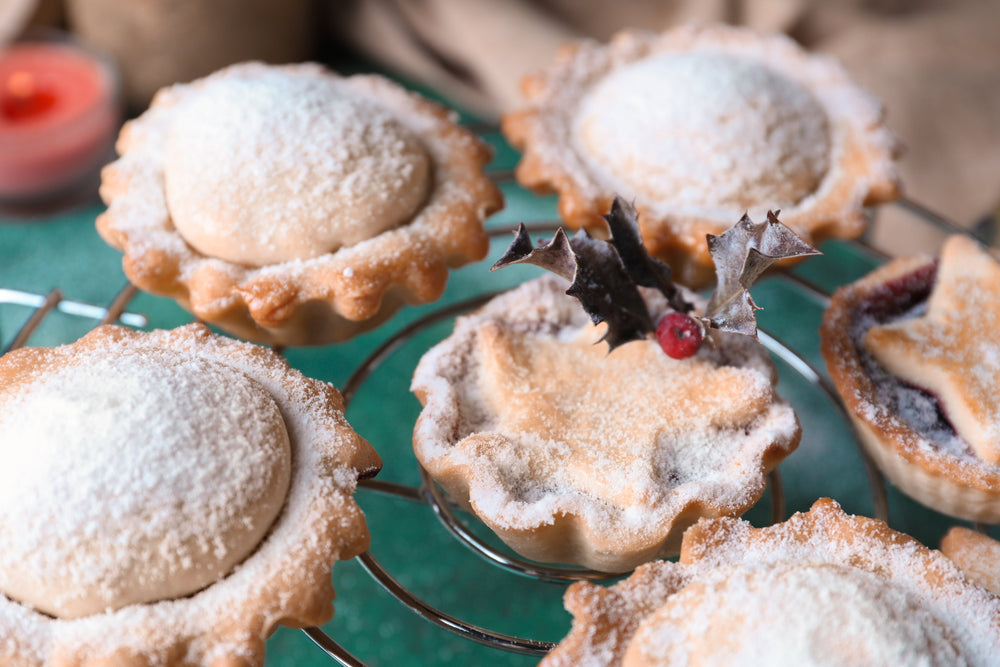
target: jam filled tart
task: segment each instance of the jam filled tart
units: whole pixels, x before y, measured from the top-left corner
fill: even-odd
[[[489,247],[482,220],[503,205],[500,193],[482,171],[491,156],[487,146],[454,123],[453,113],[376,75],[343,77],[314,64],[277,66],[250,63],[231,66],[193,83],[161,89],[144,115],[126,124],[116,145],[121,158],[104,169],[101,193],[109,208],[97,221],[98,231],[109,244],[124,252],[123,267],[130,280],[144,290],[174,298],[203,320],[247,339],[284,344],[318,344],[345,339],[382,323],[403,304],[433,301],[442,293],[449,268],[483,258]]]
[[[342,397],[331,385],[303,377],[270,350],[212,335],[204,325],[194,324],[176,330],[145,333],[109,326],[100,327],[70,346],[19,349],[0,359],[0,544],[0,665],[262,664],[265,640],[278,623],[303,627],[327,622],[333,613],[330,571],[335,561],[353,557],[367,548],[369,536],[363,515],[351,497],[359,477],[376,474],[381,464],[376,452],[344,421]]]
[[[809,55],[788,38],[720,25],[686,25],[661,34],[633,31],[620,32],[607,45],[585,42],[565,46],[550,68],[523,81],[526,106],[503,117],[503,129],[510,142],[525,153],[517,169],[518,180],[533,190],[558,193],[560,214],[570,227],[602,230],[604,216],[616,192],[633,201],[641,214],[643,237],[652,254],[666,260],[675,270],[679,281],[691,287],[706,285],[713,275],[705,234],[719,234],[746,210],[758,218],[768,209],[781,209],[784,223],[813,245],[827,238],[854,238],[866,228],[863,206],[894,199],[900,189],[892,158],[897,144],[883,124],[880,104],[853,84],[841,66],[827,57]]]
[[[793,515],[787,522],[760,529],[734,518],[703,519],[685,533],[679,562],[659,562],[642,565],[626,580],[606,589],[583,581],[571,585],[565,596],[565,606],[575,616],[570,634],[540,663],[544,667],[647,667],[655,665],[957,665],[989,665],[1000,655],[1000,597],[972,583],[943,555],[875,520],[845,514],[833,500],[821,499],[806,513]]]
[[[1000,521],[1000,341],[1000,264],[972,239],[958,234],[946,240],[937,259],[923,256],[896,259],[835,293],[824,317],[821,333],[823,355],[832,378],[871,457],[895,485],[915,499],[943,513],[970,520],[994,523]]]
[[[458,319],[451,336],[423,355],[411,385],[424,407],[413,434],[418,461],[454,500],[477,516],[514,550],[532,560],[569,563],[607,572],[623,572],[651,559],[676,553],[682,532],[701,516],[740,515],[762,497],[768,473],[799,444],[800,428],[792,408],[775,393],[777,374],[765,348],[751,336],[710,329],[711,341],[687,346],[692,339],[702,342],[698,312],[713,312],[688,292],[666,281],[669,268],[642,253],[633,211],[617,199],[607,220],[614,231],[611,241],[594,240],[581,231],[571,242],[560,231],[552,241],[533,248],[523,229],[497,266],[526,261],[560,272],[571,263],[575,269],[534,280],[495,298],[474,313]],[[779,223],[751,223],[748,219],[715,246],[728,246],[745,259],[744,232],[779,229]],[[752,302],[740,287],[729,301],[752,313]],[[626,265],[640,281],[664,285],[660,290],[636,286],[620,269]],[[660,322],[656,335],[643,335],[640,322]],[[740,320],[738,307],[722,319]],[[693,324],[691,331],[674,320]]]

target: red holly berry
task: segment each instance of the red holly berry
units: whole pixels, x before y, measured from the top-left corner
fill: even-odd
[[[700,323],[689,315],[678,311],[673,311],[662,317],[657,326],[656,335],[662,349],[670,357],[676,359],[682,359],[695,355],[704,337],[704,332]]]

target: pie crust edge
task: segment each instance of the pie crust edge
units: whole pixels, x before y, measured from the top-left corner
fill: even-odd
[[[514,307],[505,307],[504,297],[516,298],[514,291],[536,283],[547,283],[546,292],[562,293],[565,287],[556,276],[547,275],[502,294],[474,312],[460,318],[449,338],[437,345],[421,359],[411,388],[423,406],[414,429],[414,451],[420,463],[459,505],[472,512],[515,551],[535,561],[571,563],[606,572],[626,572],[649,560],[678,554],[683,532],[701,517],[743,514],[759,501],[767,485],[767,475],[798,447],[802,431],[790,405],[774,393],[770,406],[755,417],[760,426],[758,434],[743,438],[745,447],[753,452],[753,463],[741,470],[742,474],[735,483],[742,490],[741,499],[692,497],[679,504],[672,515],[640,535],[631,535],[624,545],[596,527],[586,515],[565,512],[551,517],[551,521],[526,528],[508,526],[475,511],[471,498],[483,485],[466,462],[433,452],[446,444],[450,451],[457,443],[446,434],[462,432],[458,420],[442,419],[442,415],[463,400],[445,378],[431,370],[441,363],[438,359],[453,341],[475,335],[477,323],[499,320],[502,327],[506,312],[514,312]],[[747,361],[748,365],[766,364],[771,372],[775,372],[765,352]],[[566,297],[574,309],[579,306],[572,298]]]
[[[749,29],[718,24],[688,24],[661,34],[627,29],[616,34],[607,45],[584,41],[563,45],[549,69],[526,76],[521,85],[526,107],[502,116],[503,135],[524,155],[515,172],[519,183],[541,194],[557,194],[560,217],[572,228],[585,228],[598,235],[607,234],[603,217],[609,209],[615,193],[576,151],[571,135],[572,119],[582,95],[560,92],[591,85],[613,69],[655,53],[717,47],[743,52],[766,53],[769,65],[778,60],[800,70],[800,75],[824,90],[824,97],[833,88],[840,97],[835,108],[819,99],[835,129],[830,166],[817,190],[794,207],[782,211],[782,221],[814,247],[829,238],[856,238],[867,228],[868,220],[862,207],[894,200],[901,194],[901,185],[892,159],[902,150],[897,140],[884,126],[884,110],[880,103],[853,83],[843,67],[827,57],[811,55],[783,35],[764,35]],[[658,211],[656,206],[638,197],[635,202],[644,241],[651,254],[669,262],[681,283],[694,288],[709,285],[714,278],[713,266],[704,235],[718,235],[731,225],[704,216]],[[589,69],[581,75],[577,63]]]
[[[855,315],[859,306],[866,298],[889,282],[906,277],[935,261],[926,255],[895,259],[835,292],[824,315],[820,329],[821,350],[829,373],[865,449],[877,465],[896,486],[909,496],[940,512],[963,519],[993,523],[1000,520],[1000,469],[987,465],[964,465],[928,443],[926,447],[915,446],[925,439],[877,400],[876,388],[863,367],[859,351],[851,338]]]
[[[0,661],[20,665],[68,665],[91,664],[146,665],[162,660],[184,660],[216,665],[262,665],[265,641],[278,624],[300,627],[319,625],[332,618],[334,593],[330,573],[334,562],[352,558],[367,549],[370,537],[361,511],[352,497],[358,478],[374,475],[382,465],[377,453],[347,423],[343,416],[344,400],[332,385],[305,377],[268,349],[214,335],[202,324],[192,324],[176,329],[144,333],[113,325],[102,325],[71,345],[78,350],[102,349],[110,346],[159,347],[197,355],[238,369],[263,385],[281,409],[289,433],[293,454],[293,476],[282,512],[258,547],[228,575],[191,596],[120,608],[116,611],[69,620],[50,617],[0,595]],[[30,373],[49,348],[22,348],[6,356],[15,373]],[[290,567],[287,559],[293,551],[296,567]]]
[[[879,551],[905,553],[922,571],[911,578],[927,585],[931,593],[940,591],[942,596],[965,590],[981,600],[987,594],[969,582],[959,568],[941,553],[927,548],[911,537],[892,529],[879,520],[846,514],[835,500],[820,497],[806,513],[797,513],[782,523],[756,529],[744,520],[732,518],[702,519],[686,532],[679,562],[659,561],[640,566],[628,579],[606,588],[587,582],[576,582],[568,588],[564,598],[565,607],[573,616],[572,628],[565,638],[542,660],[539,667],[594,667],[620,664],[635,632],[644,618],[654,612],[674,594],[684,588],[695,575],[690,566],[726,566],[736,551],[770,546],[772,553],[766,561],[785,562],[772,544],[790,544],[788,548],[813,554],[815,562],[826,562],[833,554],[815,559],[815,554],[830,550],[832,545],[862,545],[855,551],[855,560],[845,564],[881,574],[884,567],[864,545],[875,545]],[[983,622],[1000,631],[1000,616],[994,615]]]
[[[318,344],[346,339],[383,322],[405,303],[424,303],[437,299],[444,290],[449,268],[482,259],[488,251],[488,237],[483,228],[483,219],[503,206],[503,196],[483,170],[492,157],[492,150],[473,134],[455,124],[455,113],[378,75],[341,76],[315,64],[268,66],[257,62],[231,66],[190,84],[177,84],[159,91],[146,113],[124,125],[116,146],[120,158],[103,169],[101,195],[108,207],[95,222],[99,233],[108,244],[123,252],[123,268],[129,280],[145,291],[173,298],[199,318],[253,341],[287,344]],[[245,75],[276,66],[291,76],[332,77],[356,94],[387,109],[420,138],[432,161],[432,187],[423,206],[408,222],[361,243],[316,258],[253,268],[202,255],[184,242],[171,223],[163,186],[164,138],[169,127],[171,108],[216,79],[235,74]]]

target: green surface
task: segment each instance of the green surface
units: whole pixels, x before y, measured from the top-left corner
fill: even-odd
[[[373,554],[407,589],[447,613],[500,632],[555,641],[567,632],[571,620],[560,604],[564,586],[523,578],[487,564],[452,538],[425,506],[362,489],[356,495],[370,522]],[[370,665],[533,665],[538,660],[481,646],[428,624],[393,599],[354,562],[337,565],[333,577],[338,594],[336,618],[324,629],[353,654]],[[58,287],[67,299],[106,305],[126,282],[117,252],[103,245],[92,225],[101,208],[96,206],[37,221],[0,221],[0,286],[43,294]],[[833,496],[849,512],[872,514],[872,499],[863,465],[845,424],[828,396],[781,362],[781,390],[800,414],[804,432],[801,448],[781,466],[788,513],[807,509],[816,497]],[[347,413],[352,425],[374,444],[386,463],[380,479],[414,485],[419,482],[409,437],[420,407],[407,388],[418,357],[451,329],[447,321],[406,342],[363,385]],[[440,303],[405,310],[378,330],[341,345],[287,350],[287,359],[306,374],[342,385],[363,358],[400,327],[446,303],[515,284],[535,272],[521,266],[490,275],[487,269],[506,245],[507,237],[494,242],[488,260],[453,272],[446,294]],[[788,343],[817,368],[822,368],[816,335],[824,304],[781,279],[771,279],[754,290],[764,328]],[[808,279],[828,289],[869,269],[874,263],[846,244],[828,243],[823,257],[812,260],[799,271]],[[933,546],[953,520],[938,515],[890,490],[891,524]],[[334,664],[300,631],[279,629],[268,645],[267,665],[278,666]],[[555,219],[555,204],[551,198],[540,198],[506,184],[507,208],[488,224]],[[49,345],[72,341],[95,324],[90,319],[53,314],[30,340],[32,345]],[[151,327],[174,327],[191,319],[170,300],[140,294],[128,309],[148,316]],[[0,340],[7,345],[31,311],[23,306],[0,305]],[[757,525],[769,522],[770,494],[746,515]],[[495,169],[511,168],[517,156],[507,147],[500,144]],[[498,544],[485,530],[476,531]]]

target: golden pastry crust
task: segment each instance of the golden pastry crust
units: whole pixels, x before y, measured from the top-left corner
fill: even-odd
[[[950,529],[942,539],[940,549],[952,561],[972,580],[995,594],[1000,596],[1000,542],[974,530],[957,526]]]
[[[992,333],[1000,327],[1000,264],[972,239],[961,235],[949,237],[941,249],[938,272],[924,314],[870,327],[862,344],[892,375],[929,391],[939,398],[951,424],[977,457],[991,464],[1000,465],[1000,364],[1000,347]]]
[[[677,664],[665,656],[678,649],[694,664],[885,664],[876,658],[893,655],[892,664],[987,664],[1000,648],[1000,598],[972,584],[943,555],[873,519],[846,515],[833,500],[819,499],[807,513],[796,514],[783,523],[759,529],[733,518],[702,519],[685,534],[679,562],[655,562],[640,567],[626,580],[608,588],[582,582],[573,584],[566,593],[565,604],[574,617],[572,632],[540,663],[545,667],[608,667],[618,665]],[[755,582],[777,583],[778,587],[755,587]],[[812,654],[812,660],[800,661],[802,652]]]
[[[867,331],[891,317],[896,318],[927,300],[939,269],[935,258],[920,256],[896,259],[835,293],[825,314],[820,331],[822,352],[829,372],[867,451],[889,479],[909,496],[945,514],[973,521],[995,522],[1000,520],[1000,466],[980,458],[958,435],[935,435],[902,416],[895,387],[907,390],[890,376],[863,346]],[[978,332],[985,342],[993,341],[987,325]]]
[[[341,77],[313,63],[276,67],[253,63],[231,66],[193,83],[176,85],[159,92],[148,111],[125,126],[116,145],[121,158],[104,169],[101,193],[109,209],[97,219],[97,229],[107,243],[124,252],[123,267],[130,280],[142,289],[173,298],[201,319],[248,339],[281,344],[319,344],[346,339],[381,323],[405,303],[424,303],[440,297],[450,268],[485,257],[489,242],[481,224],[486,216],[503,206],[500,192],[482,172],[491,155],[487,146],[454,123],[453,113],[376,75]],[[316,80],[388,116],[418,142],[428,157],[427,189],[414,213],[376,236],[314,256],[256,266],[228,261],[199,252],[180,234],[174,224],[165,186],[165,166],[174,119],[206,89],[236,81],[250,81],[278,76],[293,80]],[[283,216],[304,206],[291,195],[288,201],[268,202]],[[418,168],[411,159],[400,172]],[[313,137],[293,137],[307,146]],[[220,214],[216,209],[201,212],[210,217]],[[287,187],[294,196],[299,192],[294,184]],[[228,207],[239,209],[239,200]],[[185,201],[181,192],[174,199]]]
[[[0,593],[0,663],[16,665],[148,664],[262,665],[265,640],[279,623],[301,628],[327,622],[333,613],[330,571],[334,561],[351,558],[367,549],[369,537],[362,513],[351,497],[358,477],[375,474],[381,464],[376,452],[344,421],[342,397],[331,385],[303,377],[269,349],[213,335],[204,325],[194,324],[171,331],[138,332],[115,326],[101,326],[74,344],[53,348],[23,348],[0,358],[0,425],[22,401],[24,391],[60,371],[101,358],[133,357],[156,360],[162,352],[170,357],[222,365],[250,378],[268,392],[280,411],[291,449],[290,481],[281,512],[252,552],[222,578],[187,596],[154,600],[72,618],[45,615]],[[107,418],[117,420],[129,417],[115,414]],[[122,458],[136,455],[125,451]]]
[[[644,242],[653,254],[668,261],[680,281],[695,288],[710,283],[714,274],[704,235],[720,234],[748,208],[756,215],[780,207],[782,221],[813,246],[828,238],[853,238],[862,233],[867,223],[862,207],[896,198],[901,190],[892,160],[899,147],[883,125],[881,105],[854,85],[840,66],[826,57],[809,55],[786,37],[760,35],[749,30],[718,25],[687,25],[659,35],[637,31],[621,31],[606,45],[584,42],[565,46],[550,69],[523,80],[526,107],[503,117],[504,134],[525,155],[517,168],[518,181],[537,191],[559,193],[559,215],[572,227],[603,233],[603,219],[616,193],[635,200]],[[674,78],[682,91],[654,85],[663,76]],[[700,90],[697,84],[708,76],[724,77]],[[589,144],[607,144],[600,157]],[[683,96],[690,88],[700,97],[688,100]],[[718,95],[721,90],[738,90],[728,97]]]
[[[715,348],[706,344],[696,356],[681,360],[670,359],[653,339],[628,342],[611,352],[576,300],[566,295],[567,282],[548,275],[494,299],[479,311],[458,320],[453,335],[424,355],[414,375],[412,388],[424,406],[414,431],[414,449],[420,462],[458,503],[472,511],[517,552],[537,561],[572,563],[607,572],[624,572],[645,561],[676,553],[683,530],[702,516],[738,515],[752,506],[764,492],[767,474],[798,445],[800,429],[792,409],[774,393],[776,373],[763,347],[747,336],[721,335]],[[664,298],[646,293],[654,320],[667,309]]]

